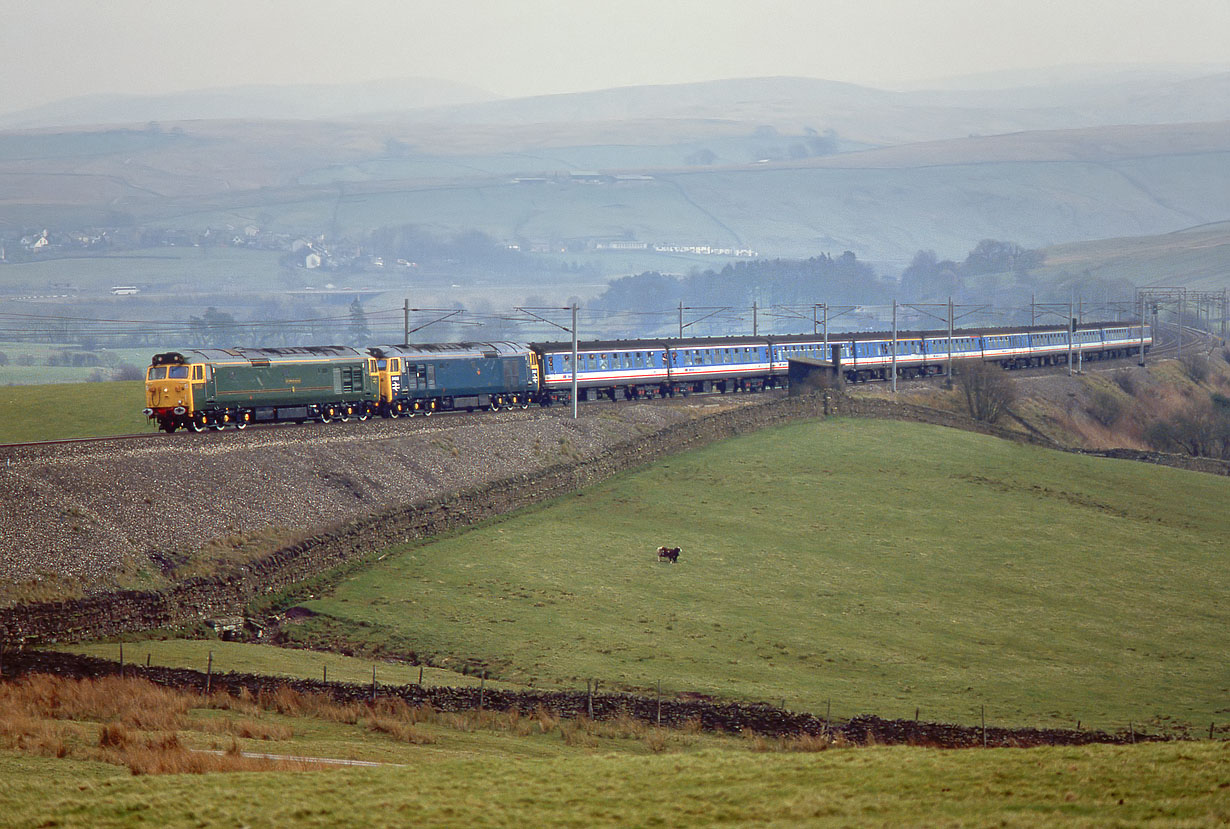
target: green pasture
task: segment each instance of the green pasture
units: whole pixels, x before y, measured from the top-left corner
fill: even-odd
[[[286,629],[294,640],[323,647],[343,644],[376,653],[416,653],[443,667],[483,667],[502,679],[522,684],[584,687],[587,677],[611,687],[664,690],[766,700],[838,716],[864,713],[977,723],[982,711],[995,724],[1118,728],[1188,724],[1199,729],[1230,714],[1225,654],[1230,651],[1230,573],[1224,559],[1230,480],[1167,468],[1060,453],[927,425],[835,419],[771,429],[678,456],[536,509],[431,543],[398,547],[368,570],[345,577],[330,594],[302,603],[320,615]],[[654,551],[661,544],[683,547],[678,565],[658,563]]]
[[[492,757],[419,746],[404,749],[399,767],[192,775],[132,776],[127,769],[90,762],[35,758],[0,752],[0,805],[9,826],[113,826],[149,822],[164,826],[234,825],[257,826],[651,826],[655,825],[888,826],[1220,826],[1230,820],[1225,784],[1230,765],[1227,743],[943,752],[909,747],[833,750],[817,754],[758,753],[737,748],[646,756],[595,749],[543,757]],[[278,752],[277,742],[256,750]]]
[[[57,293],[56,287],[71,287],[83,298],[105,297],[119,310],[132,305],[141,295],[111,297],[110,288],[119,285],[197,291],[219,290],[221,285],[240,286],[246,291],[283,290],[279,261],[280,252],[226,247],[176,247],[168,246],[98,255],[56,258],[0,266],[0,293],[31,291],[42,293]]]
[[[65,383],[42,385],[6,385],[5,378],[12,367],[0,367],[0,443],[7,443],[154,432],[157,426],[140,412],[145,406],[144,383],[140,381],[81,383]]]

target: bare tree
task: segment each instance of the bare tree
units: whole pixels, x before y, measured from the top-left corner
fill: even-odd
[[[980,362],[961,365],[957,378],[959,387],[964,394],[970,415],[976,420],[988,423],[995,423],[1014,401],[1016,397],[1016,390],[1012,381],[1001,368],[993,364]]]

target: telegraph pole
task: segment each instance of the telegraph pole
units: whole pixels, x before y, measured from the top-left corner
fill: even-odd
[[[1083,348],[1077,348],[1077,373],[1083,373]],[[1083,297],[1078,299],[1078,321],[1083,324]]]
[[[947,376],[950,389],[952,380],[953,348],[954,308],[951,295],[948,300],[948,328],[947,357]]]
[[[1144,293],[1139,296],[1140,302],[1140,333],[1139,366],[1146,366],[1145,347],[1145,318],[1146,306]]]
[[[678,336],[681,340],[683,337],[683,330],[684,326],[683,321],[683,309],[682,300],[680,300],[678,308]]]
[[[409,338],[409,316],[410,310],[408,298],[405,297],[403,307],[403,344],[408,344]]]
[[[752,309],[753,313],[753,336],[758,336],[758,309],[757,304],[754,300]]]
[[[1073,342],[1075,330],[1075,319],[1072,315],[1073,308],[1070,301],[1067,308],[1068,312],[1069,332],[1067,356],[1068,370],[1068,375],[1072,377],[1073,371]]]
[[[1183,330],[1185,303],[1185,292],[1179,294],[1178,329],[1177,358],[1180,362],[1182,359]]]
[[[892,308],[892,319],[893,333],[891,347],[892,394],[896,394],[897,390],[897,340],[898,336],[897,327],[897,304],[894,297]]]
[[[578,418],[578,333],[577,318],[578,306],[574,302],[571,307],[572,317],[572,380],[571,387],[572,409],[572,416],[574,420]]]

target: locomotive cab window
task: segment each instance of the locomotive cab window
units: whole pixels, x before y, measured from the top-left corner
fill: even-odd
[[[152,366],[148,371],[147,376],[147,380],[159,380],[167,378],[167,366]]]
[[[170,366],[168,369],[168,379],[188,379],[189,375],[189,370],[187,366],[180,365],[178,366]]]

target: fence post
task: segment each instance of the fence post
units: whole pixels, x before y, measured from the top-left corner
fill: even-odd
[[[661,681],[660,678],[657,682],[656,701],[656,718],[657,726],[661,727]]]
[[[322,683],[327,683],[327,665],[322,665]]]
[[[419,673],[418,684],[421,688],[423,684],[423,667],[421,664],[419,667]]]
[[[207,696],[211,693],[212,677],[212,651],[208,651],[206,686],[205,693]]]
[[[149,669],[151,666],[151,653],[147,652],[146,668]]]
[[[914,720],[916,723],[919,721],[920,711],[919,707],[916,707],[915,715]]]
[[[373,664],[372,672],[371,693],[371,701],[374,703],[376,696],[376,666],[377,665]]]
[[[1132,721],[1129,721],[1129,727],[1131,738],[1131,743],[1135,745],[1136,739],[1135,741],[1134,724]]]
[[[1209,739],[1212,740],[1214,735],[1214,728],[1215,722],[1211,722],[1209,732]]]
[[[124,663],[123,644],[121,641],[119,644],[119,658],[120,672],[121,678],[124,674]]]
[[[480,678],[479,710],[481,711],[484,707],[485,689],[485,680],[487,673],[485,670]]]
[[[587,679],[587,710],[588,716],[592,721],[593,717],[593,692],[591,688],[592,679]]]
[[[987,745],[987,739],[985,721],[985,705],[981,705],[981,718],[982,740],[984,749]]]

